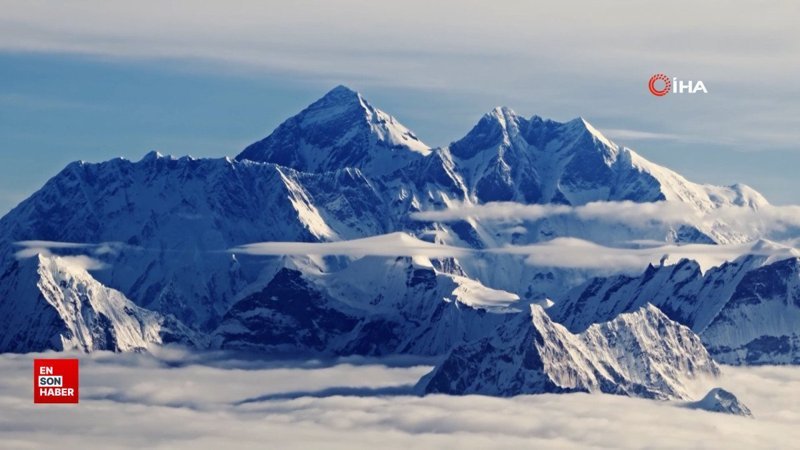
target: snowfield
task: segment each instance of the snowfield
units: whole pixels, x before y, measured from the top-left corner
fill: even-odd
[[[79,405],[33,405],[31,398],[31,367],[34,354],[0,356],[0,408],[4,412],[0,432],[0,448],[43,448],[57,443],[64,448],[245,448],[262,447],[287,449],[372,447],[405,449],[416,448],[785,448],[787,443],[800,442],[800,389],[800,368],[784,366],[740,367],[722,366],[723,376],[714,383],[732,392],[753,411],[753,418],[683,408],[684,402],[666,402],[602,394],[549,394],[498,398],[482,396],[415,396],[408,394],[414,382],[431,368],[431,360],[381,360],[353,358],[327,362],[273,362],[239,359],[217,353],[199,355],[171,348],[155,350],[154,355],[99,352],[81,356],[81,397]],[[711,386],[698,381],[697,399]]]

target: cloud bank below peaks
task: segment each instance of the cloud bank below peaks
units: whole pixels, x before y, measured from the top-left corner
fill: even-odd
[[[691,225],[709,227],[717,226],[721,223],[743,234],[750,236],[766,237],[773,233],[782,233],[794,228],[800,228],[800,206],[795,205],[781,206],[765,205],[755,208],[744,206],[723,206],[704,211],[688,203],[663,201],[642,203],[629,201],[620,201],[610,202],[600,201],[578,206],[547,204],[526,204],[511,202],[494,202],[478,205],[461,204],[444,210],[414,212],[409,216],[414,220],[428,222],[452,222],[470,219],[489,222],[515,222],[534,221],[558,217],[572,217],[579,220],[619,224],[635,227],[645,227],[654,224],[677,225]]]
[[[526,264],[534,266],[594,270],[604,272],[639,272],[650,264],[673,264],[683,259],[690,259],[696,261],[703,272],[727,261],[732,261],[744,255],[762,256],[774,260],[800,256],[800,251],[790,246],[768,241],[762,241],[740,244],[718,245],[709,244],[659,245],[647,246],[640,248],[626,248],[610,247],[577,238],[557,238],[546,242],[522,246],[509,246],[487,250],[492,253],[524,255]]]
[[[345,241],[318,243],[296,242],[264,242],[245,245],[230,249],[231,253],[264,256],[303,256],[307,255],[360,257],[365,256],[394,257],[416,257],[439,258],[446,257],[481,258],[487,255],[515,255],[523,257],[525,262],[532,266],[592,270],[610,273],[619,272],[637,273],[650,264],[671,264],[685,258],[697,261],[703,271],[745,255],[755,255],[775,259],[780,259],[800,256],[800,251],[789,245],[763,240],[749,243],[724,245],[704,244],[666,244],[641,240],[630,244],[635,247],[612,247],[577,238],[563,237],[529,245],[510,245],[480,250],[426,242],[404,233],[392,233],[367,238]]]
[[[237,253],[262,256],[271,255],[275,256],[290,255],[302,256],[307,255],[316,255],[325,256],[330,255],[358,257],[362,256],[409,257],[421,256],[433,258],[440,257],[452,257],[465,256],[475,252],[470,249],[431,243],[416,238],[401,232],[344,241],[316,243],[298,242],[265,242],[248,244],[230,249],[231,253]]]

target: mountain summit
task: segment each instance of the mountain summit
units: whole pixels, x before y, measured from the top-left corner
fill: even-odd
[[[412,132],[393,117],[369,104],[359,93],[341,85],[336,87],[298,114],[282,123],[274,132],[264,139],[249,146],[237,156],[237,160],[248,160],[273,163],[306,172],[324,172],[347,168],[358,168],[372,173],[383,174],[390,173],[431,152],[430,148],[416,137]]]

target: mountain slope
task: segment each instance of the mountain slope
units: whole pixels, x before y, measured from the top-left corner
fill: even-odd
[[[634,312],[621,315],[612,321],[594,325],[579,334],[572,334],[564,327],[551,321],[542,307],[533,305],[530,314],[522,314],[514,321],[502,326],[495,335],[454,348],[443,362],[420,381],[417,388],[426,393],[475,394],[507,396],[553,392],[599,392],[662,399],[685,399],[689,397],[688,383],[698,376],[715,376],[720,372],[697,337],[689,329],[671,321],[655,307],[648,305]]]
[[[107,249],[102,254],[92,255],[109,263],[110,269],[95,274],[100,281],[123,292],[140,306],[175,315],[192,327],[200,329],[214,326],[230,305],[238,291],[257,279],[264,262],[253,263],[245,257],[233,257],[226,249],[247,243],[273,240],[290,241],[317,241],[378,234],[390,227],[391,219],[382,209],[373,187],[357,172],[347,170],[325,175],[304,174],[276,165],[218,159],[171,158],[151,153],[137,163],[121,159],[98,164],[73,163],[52,179],[41,189],[0,220],[0,268],[14,262],[15,242],[33,240],[92,244],[89,249]]]
[[[702,331],[701,335],[709,350],[718,361],[730,364],[800,364],[800,258],[791,258],[772,263],[748,272],[738,284],[724,307]]]
[[[430,263],[406,258],[363,258],[342,271],[326,274],[287,268],[281,269],[269,283],[235,303],[215,332],[214,345],[223,348],[253,350],[270,353],[346,355],[382,355],[395,354],[442,355],[456,344],[487,335],[509,317],[498,303],[515,301],[516,297],[508,293],[489,289],[471,280],[438,272]]]
[[[84,269],[64,258],[37,255],[17,263],[0,277],[0,329],[4,330],[0,340],[0,352],[21,352],[77,349],[83,351],[103,350],[124,351],[143,349],[151,345],[175,342],[191,345],[202,344],[202,340],[173,318],[169,318],[137,306],[119,292],[105,287],[90,276]]]
[[[685,259],[672,266],[650,267],[638,277],[620,276],[594,279],[574,289],[550,309],[553,318],[575,332],[585,329],[592,324],[609,320],[622,313],[631,311],[647,303],[653,303],[666,312],[669,317],[692,328],[700,336],[715,359],[728,364],[775,364],[800,362],[800,272],[797,257],[774,261],[770,258],[747,255],[702,274],[697,263]]]

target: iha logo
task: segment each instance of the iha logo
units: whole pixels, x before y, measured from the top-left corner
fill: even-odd
[[[652,76],[649,81],[648,86],[650,93],[655,96],[662,97],[669,93],[682,94],[708,93],[707,89],[702,81],[693,82],[692,80],[679,80],[675,77],[671,78],[661,72]]]
[[[34,397],[34,403],[79,403],[79,359],[35,359],[33,371]]]

